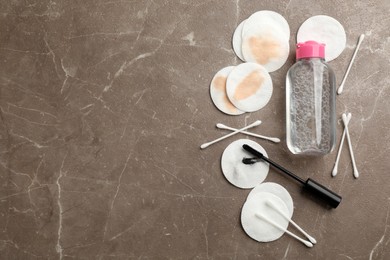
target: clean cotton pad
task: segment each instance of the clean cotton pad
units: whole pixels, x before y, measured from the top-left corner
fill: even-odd
[[[346,34],[344,29],[342,25],[335,19],[331,17],[324,15],[319,15],[308,18],[301,26],[298,31],[297,36],[297,43],[313,40],[325,44],[325,60],[330,61],[338,57],[342,53],[346,46]]]

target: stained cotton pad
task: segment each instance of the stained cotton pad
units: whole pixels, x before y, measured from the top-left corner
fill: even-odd
[[[270,75],[264,67],[256,63],[244,63],[235,67],[230,73],[226,82],[226,90],[228,98],[234,106],[243,111],[248,112],[252,112],[263,108],[269,101],[272,95],[273,89],[272,81]]]
[[[289,214],[287,207],[281,199],[275,195],[267,192],[260,192],[249,198],[244,204],[241,213],[241,223],[244,230],[247,234],[249,236],[253,239],[260,242],[268,242],[273,241],[281,237],[285,233],[273,225],[269,223],[263,219],[255,215],[260,214],[271,220],[286,230],[290,222],[275,210],[265,204],[268,201],[281,211],[287,215]]]
[[[259,162],[251,165],[245,164],[241,161],[245,157],[250,157],[252,156],[249,152],[245,151],[242,147],[245,143],[260,151],[267,157],[267,153],[262,146],[255,142],[247,139],[241,139],[235,141],[228,146],[224,151],[221,158],[221,165],[222,171],[226,179],[232,184],[237,187],[245,189],[252,188],[264,181],[268,173],[269,169],[268,163]]]
[[[344,29],[340,22],[333,18],[325,15],[319,15],[308,18],[301,26],[298,31],[297,36],[297,42],[303,42],[312,40],[325,44],[325,60],[330,61],[338,57],[342,53],[346,46],[346,34]]]
[[[232,43],[233,49],[237,56],[243,61],[245,61],[244,57],[243,56],[241,48],[242,48],[242,29],[244,25],[245,21],[245,20],[238,25],[233,34],[232,41]]]
[[[270,182],[264,182],[254,187],[248,195],[247,200],[251,200],[253,196],[254,196],[259,193],[263,192],[267,192],[272,194],[278,197],[284,202],[287,207],[289,212],[288,216],[291,218],[293,214],[294,207],[292,198],[288,191],[282,186],[276,183]]]
[[[240,110],[233,105],[230,101],[227,96],[226,89],[226,81],[229,74],[235,66],[228,66],[218,71],[213,78],[210,85],[210,95],[213,102],[216,107],[221,111],[227,114],[232,115],[239,115],[245,113],[245,112]]]
[[[288,23],[280,14],[270,11],[259,11],[250,16],[245,22],[242,29],[242,46],[241,48],[244,59],[249,62],[255,62],[264,66],[268,72],[272,72],[283,66],[287,59],[289,54],[289,45],[290,31]]]

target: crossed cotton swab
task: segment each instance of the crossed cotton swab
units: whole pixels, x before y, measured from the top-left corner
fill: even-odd
[[[311,236],[306,232],[297,224],[288,216],[282,211],[274,205],[271,201],[267,200],[266,203],[266,205],[270,207],[276,211],[286,219],[295,227],[297,228],[297,230],[301,232],[312,244],[316,244],[317,243],[316,239]]]
[[[335,177],[337,175],[338,171],[338,165],[340,157],[344,142],[346,133],[346,130],[345,127],[341,138],[339,149],[337,154],[336,159],[333,170],[332,171],[332,176]],[[347,116],[347,121],[343,124],[348,124],[351,118],[351,113],[348,113]]]
[[[245,131],[239,131],[240,133],[255,137],[271,141],[277,143],[281,142],[280,141],[280,139],[275,137],[269,137],[253,133]],[[216,124],[217,128],[222,129],[234,131],[237,131],[238,129],[227,126],[221,123]]]
[[[220,141],[225,139],[236,134],[240,132],[259,125],[262,123],[260,122],[262,121],[258,120],[253,123],[243,128],[237,130],[231,133],[221,137],[217,139],[207,143],[202,144],[200,147],[202,149],[204,149],[213,144]]]
[[[358,178],[359,176],[359,175],[356,164],[352,147],[351,140],[348,129],[348,121],[347,116],[344,112],[342,116],[343,124],[344,122],[346,132],[348,145],[349,147],[351,157],[353,166],[353,173],[355,178]]]
[[[344,141],[346,135],[347,137],[347,141],[352,161],[353,169],[353,174],[355,178],[359,178],[359,172],[358,172],[353,152],[351,140],[348,129],[348,125],[351,118],[351,113],[343,113],[342,116],[343,123],[344,125],[344,129],[340,144],[340,146],[337,154],[335,163],[334,167],[332,171],[332,175],[333,177],[337,175],[337,171],[340,156]]]
[[[361,34],[359,37],[357,45],[351,60],[348,67],[341,84],[340,85],[337,91],[338,94],[341,94],[343,90],[344,86],[344,84],[351,68],[354,61],[357,53],[362,42],[365,36],[364,34]]]
[[[301,238],[296,235],[285,228],[281,226],[275,222],[264,215],[263,214],[255,213],[255,216],[265,221],[282,231],[299,241],[306,245],[308,247],[313,247],[313,245],[312,243]]]

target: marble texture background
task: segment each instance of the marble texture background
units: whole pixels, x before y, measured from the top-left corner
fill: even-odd
[[[390,49],[389,18],[390,4],[388,0],[350,1],[312,1],[306,0],[274,1],[108,0],[12,0],[0,2],[0,259],[355,259],[390,259],[390,177],[389,173],[390,117]],[[209,84],[214,73],[223,67],[240,63],[232,51],[231,36],[238,23],[257,10],[275,10],[289,21],[292,34],[290,45],[295,43],[295,33],[303,21],[313,15],[324,14],[334,17],[344,25],[347,35],[347,47],[340,57],[331,63],[340,82],[355,48],[358,36],[364,32],[366,36],[341,96],[336,97],[338,115],[346,111],[351,112],[350,133],[361,178],[354,180],[348,150],[345,145],[341,157],[338,177],[334,178],[330,175],[337,152],[315,159],[294,157],[287,150],[285,142],[285,74],[294,61],[294,52],[281,69],[271,74],[275,90],[269,104],[260,111],[239,116],[227,116],[216,109],[209,98]],[[256,139],[274,160],[305,178],[311,177],[341,194],[344,200],[336,210],[330,210],[300,191],[300,187],[274,170],[269,173],[267,180],[282,184],[292,195],[295,205],[294,219],[319,241],[311,250],[286,235],[273,243],[258,243],[246,236],[240,225],[240,212],[249,190],[236,189],[224,179],[220,167],[220,157],[225,147],[234,140],[247,137],[239,135],[200,151],[199,145],[226,133],[215,128],[217,121],[238,128],[257,120],[264,123],[253,132],[282,138],[280,145]],[[338,141],[341,135],[342,122],[338,121]]]

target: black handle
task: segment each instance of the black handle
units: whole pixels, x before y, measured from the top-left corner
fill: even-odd
[[[336,208],[340,203],[342,199],[342,197],[330,190],[320,184],[309,178],[306,182],[304,186],[307,190],[317,195],[329,204],[331,207]]]

